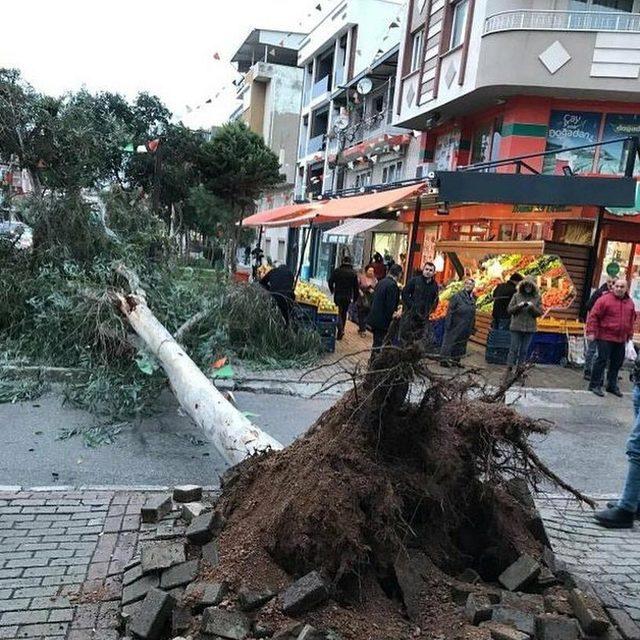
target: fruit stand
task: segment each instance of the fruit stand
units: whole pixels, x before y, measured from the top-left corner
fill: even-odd
[[[295,309],[299,319],[313,325],[320,335],[325,350],[331,353],[335,351],[338,322],[338,308],[321,289],[307,282],[298,281],[295,291],[296,304]]]
[[[448,257],[448,273],[454,276],[441,290],[439,306],[431,317],[433,322],[445,318],[451,297],[463,288],[463,277],[472,277],[476,280],[477,312],[477,332],[472,341],[486,346],[491,320],[493,302],[492,293],[496,286],[505,281],[515,272],[533,279],[541,293],[544,315],[538,322],[538,334],[532,345],[532,350],[538,350],[538,361],[556,361],[562,359],[557,353],[566,350],[566,335],[583,335],[583,325],[578,319],[578,312],[587,263],[587,252],[580,247],[540,241],[511,243],[505,242],[439,242],[437,249]],[[556,334],[556,338],[540,334]]]

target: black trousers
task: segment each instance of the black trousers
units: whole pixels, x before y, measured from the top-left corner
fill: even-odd
[[[589,388],[603,387],[604,373],[608,363],[606,386],[609,390],[618,388],[618,373],[624,362],[625,352],[625,343],[620,343],[603,340],[597,340],[597,356],[593,365]]]
[[[340,323],[338,329],[338,336],[344,335],[347,319],[347,315],[349,307],[351,300],[346,298],[337,298],[334,303],[338,306],[339,312]]]
[[[293,298],[288,296],[289,295],[273,292],[272,296],[282,315],[286,326],[288,326],[290,321],[291,312],[293,304]]]
[[[373,328],[373,340],[372,349],[374,350],[380,348],[382,345],[386,336],[388,329],[379,329]]]

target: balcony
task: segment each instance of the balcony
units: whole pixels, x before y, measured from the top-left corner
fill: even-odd
[[[599,32],[606,31],[628,33],[640,33],[640,14],[634,13],[549,10],[525,10],[521,9],[501,12],[486,18],[484,26],[484,35],[488,34],[515,30],[548,31],[576,31]]]
[[[309,140],[306,151],[306,155],[308,155],[322,151],[326,148],[326,134],[322,134],[311,138]]]
[[[311,97],[313,99],[317,98],[325,94],[329,91],[330,76],[328,75],[323,78],[314,84],[312,88]]]

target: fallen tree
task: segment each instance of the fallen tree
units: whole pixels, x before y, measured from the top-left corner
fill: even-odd
[[[157,358],[166,374],[174,394],[180,405],[213,443],[227,462],[233,466],[251,455],[283,448],[279,442],[254,425],[219,392],[210,379],[206,377],[176,340],[158,320],[148,307],[145,292],[141,289],[136,274],[120,263],[115,269],[128,283],[131,293],[125,295],[121,293],[114,294],[120,311],[151,353]]]

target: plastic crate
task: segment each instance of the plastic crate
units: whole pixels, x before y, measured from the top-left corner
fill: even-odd
[[[335,337],[337,330],[337,323],[331,322],[316,322],[315,326],[317,331],[321,337]]]
[[[487,346],[485,353],[485,362],[492,364],[498,364],[503,365],[507,363],[509,348],[501,347],[491,347]]]
[[[487,348],[492,348],[509,349],[511,341],[510,331],[506,330],[501,330],[491,329],[488,334],[487,341]]]
[[[325,351],[329,353],[334,353],[336,349],[336,337],[335,336],[331,337],[322,337],[322,343]]]
[[[337,313],[330,313],[325,312],[321,313],[317,313],[316,321],[319,323],[332,323],[337,324],[339,320],[339,317]]]
[[[565,335],[554,333],[537,332],[534,336],[528,352],[528,361],[540,364],[552,364],[556,365],[561,364],[566,360],[567,354],[567,339]]]
[[[312,324],[316,323],[317,315],[317,307],[304,303],[300,303],[296,302],[293,309],[295,318],[300,321]]]

